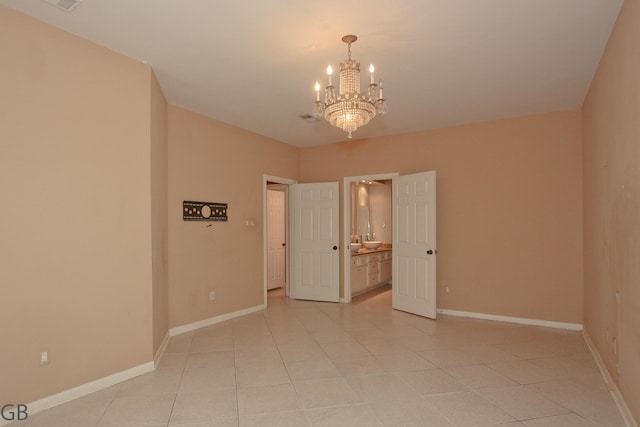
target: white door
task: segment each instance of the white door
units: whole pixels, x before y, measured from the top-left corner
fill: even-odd
[[[435,171],[392,178],[393,196],[393,282],[392,308],[435,319],[436,315],[436,180]]]
[[[294,228],[292,242],[293,246],[294,262],[292,277],[293,298],[307,300],[339,302],[339,253],[338,248],[339,234],[339,190],[337,182],[326,183],[298,184],[292,185],[293,194],[292,204]]]
[[[284,191],[274,190],[267,190],[267,241],[268,246],[267,259],[267,289],[274,289],[279,288],[285,285],[285,257],[286,253],[285,222],[285,195]]]

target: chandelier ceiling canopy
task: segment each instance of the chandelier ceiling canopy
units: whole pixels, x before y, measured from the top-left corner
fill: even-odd
[[[388,112],[383,93],[382,80],[375,84],[374,73],[374,66],[370,65],[369,69],[370,75],[370,82],[366,91],[361,92],[360,83],[360,63],[351,58],[351,44],[357,40],[356,35],[346,35],[341,39],[348,45],[348,59],[340,64],[339,77],[339,90],[338,95],[332,81],[333,68],[329,65],[327,69],[327,85],[324,90],[324,102],[320,98],[320,84],[315,82],[316,99],[312,114],[318,118],[324,118],[334,126],[339,128],[348,133],[348,138],[352,139],[352,132],[365,125],[377,115],[383,115]]]

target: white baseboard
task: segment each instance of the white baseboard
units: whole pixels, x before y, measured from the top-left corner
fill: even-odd
[[[171,337],[195,330],[204,327],[208,326],[238,317],[256,312],[265,309],[265,304],[260,305],[221,315],[195,322],[188,324],[172,328],[168,331]]]
[[[42,411],[101,390],[130,379],[154,370],[154,362],[148,362],[143,364],[81,385],[47,397],[26,404],[29,416]],[[0,417],[0,426],[10,423]]]
[[[170,337],[206,326],[218,323],[265,309],[265,305],[259,305],[245,309],[170,329],[165,336],[158,350],[154,356],[154,360],[137,366],[64,391],[27,404],[28,414],[32,415],[70,401],[101,390],[149,372],[154,371],[169,343]],[[0,427],[11,423],[7,420],[0,418]],[[5,411],[5,413],[15,413],[15,411]]]
[[[170,339],[170,335],[169,330],[168,330],[165,335],[162,342],[159,347],[155,355],[154,356],[154,369],[157,367],[160,360],[165,351]]]
[[[635,420],[620,391],[610,375],[597,349],[585,329],[582,334],[588,347],[589,348],[609,390],[611,395],[619,410],[625,422],[628,427],[639,427]]]
[[[542,320],[497,315],[451,310],[438,308],[436,313],[454,316],[496,321],[534,326],[546,327],[559,329],[563,329],[575,331],[583,331],[583,324],[558,322]]]

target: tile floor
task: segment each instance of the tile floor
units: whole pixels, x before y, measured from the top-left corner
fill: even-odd
[[[34,415],[18,425],[57,427],[220,426],[487,426],[519,427],[625,426],[580,333],[575,332],[442,316],[436,322],[390,309],[390,289],[383,289],[357,298],[349,305],[288,300],[281,291],[269,292],[267,310],[171,338],[157,370],[102,391]]]

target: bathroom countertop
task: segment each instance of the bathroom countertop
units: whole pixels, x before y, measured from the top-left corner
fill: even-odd
[[[383,244],[378,248],[373,250],[367,249],[363,247],[361,248],[356,252],[352,252],[350,256],[356,256],[369,254],[374,253],[389,251],[393,251],[392,250],[391,244]]]

